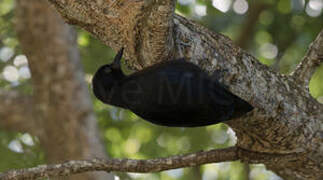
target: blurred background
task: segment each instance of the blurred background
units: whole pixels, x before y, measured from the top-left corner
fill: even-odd
[[[275,70],[285,74],[290,73],[301,60],[310,44],[323,27],[323,0],[230,0],[177,0],[176,13],[194,20],[215,31],[226,35],[232,39],[235,43],[267,65]],[[217,148],[222,148],[234,145],[236,141],[235,133],[225,125],[221,124],[200,128],[173,128],[156,126],[142,120],[132,113],[126,110],[102,104],[91,93],[94,109],[107,153],[110,157],[119,158],[138,158],[143,159],[161,157]],[[30,94],[34,91],[31,82],[31,75],[28,64],[28,59],[23,53],[14,28],[14,0],[0,0],[0,90],[15,90],[25,94]],[[167,171],[160,173],[147,174],[125,173],[116,173],[115,179],[133,179],[138,180],[142,179],[157,180],[241,180],[276,180],[280,178],[260,164],[250,165],[237,162],[229,162]],[[15,132],[0,128],[0,172],[15,168],[31,167],[46,162],[46,157],[39,143],[39,139],[27,133]],[[111,61],[115,53],[82,29],[77,29],[78,35],[77,40],[85,73],[84,79],[90,88],[91,77],[98,67]],[[310,81],[310,90],[313,97],[323,103],[323,66],[322,64]]]

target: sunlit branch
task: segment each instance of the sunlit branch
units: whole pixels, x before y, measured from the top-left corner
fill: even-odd
[[[305,86],[307,89],[310,80],[316,69],[323,61],[323,30],[321,30],[314,42],[313,41],[309,47],[307,52],[301,63],[300,63],[292,74],[293,77],[298,81],[299,81],[300,85]]]
[[[42,165],[32,168],[16,170],[12,170],[2,174],[0,174],[0,180],[21,180],[42,178],[47,177],[51,177],[68,176],[74,174],[87,172],[92,171],[104,171],[111,172],[109,171],[128,172],[147,173],[179,168],[196,166],[209,163],[221,162],[238,160],[238,148],[234,147],[230,147],[225,149],[220,149],[194,153],[184,155],[180,155],[164,158],[153,159],[145,160],[123,159],[102,159],[80,160],[74,160],[65,162],[61,164],[46,165]]]

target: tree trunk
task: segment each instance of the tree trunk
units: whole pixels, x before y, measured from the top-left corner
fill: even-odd
[[[16,0],[16,28],[22,48],[27,57],[32,76],[33,93],[32,97],[25,96],[15,92],[0,92],[1,106],[0,115],[2,120],[0,125],[8,129],[27,132],[39,137],[49,163],[59,162],[74,159],[81,159],[99,157],[106,157],[104,149],[100,140],[95,116],[92,108],[92,104],[84,77],[76,41],[76,33],[71,27],[65,24],[48,2],[41,0]],[[114,179],[112,174],[101,172],[95,172],[72,176],[66,179],[84,180],[89,179],[101,179],[110,180]]]

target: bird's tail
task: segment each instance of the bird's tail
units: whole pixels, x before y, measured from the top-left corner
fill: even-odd
[[[234,106],[234,110],[232,118],[237,118],[251,111],[252,109],[253,111],[253,105],[252,107],[249,103],[242,99],[237,96],[235,98]]]

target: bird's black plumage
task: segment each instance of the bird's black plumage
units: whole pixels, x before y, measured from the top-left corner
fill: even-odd
[[[160,125],[179,127],[192,127],[209,125],[214,124],[239,117],[253,109],[253,107],[245,101],[225,89],[216,79],[209,76],[197,66],[182,59],[159,63],[140,71],[127,76],[123,74],[120,65],[123,49],[121,49],[115,58],[113,63],[100,67],[93,77],[92,83],[95,96],[104,103],[113,105],[128,109],[149,122]]]

